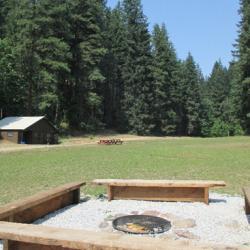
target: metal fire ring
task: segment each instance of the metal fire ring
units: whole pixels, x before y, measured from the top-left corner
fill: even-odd
[[[157,234],[162,233],[168,231],[171,227],[171,222],[167,220],[160,217],[145,215],[127,215],[129,216],[124,216],[116,218],[112,223],[114,229],[125,232],[125,233],[138,234]],[[138,230],[135,229],[137,228]]]

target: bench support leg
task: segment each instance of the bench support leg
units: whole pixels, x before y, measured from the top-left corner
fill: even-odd
[[[250,215],[250,204],[245,195],[245,211],[247,215]]]
[[[73,198],[72,203],[75,204],[73,203],[78,204],[80,201],[80,189],[77,189],[73,191]]]
[[[107,186],[108,192],[108,201],[114,200],[113,199],[113,186],[109,185]]]
[[[209,188],[204,188],[204,201],[208,206],[209,202]]]

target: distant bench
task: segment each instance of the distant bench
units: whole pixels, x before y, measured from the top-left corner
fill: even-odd
[[[209,205],[209,188],[216,187],[222,187],[226,186],[225,181],[208,181],[186,180],[147,180],[113,179],[95,179],[92,183],[96,185],[106,185],[108,189],[108,200],[119,199],[148,200],[155,201],[196,201],[203,202]]]
[[[250,187],[247,187],[243,188],[243,191],[245,199],[245,211],[247,215],[250,215]]]
[[[5,221],[23,223],[30,223],[54,211],[69,205],[79,203],[80,197],[80,187],[86,184],[84,182],[75,182],[71,183],[57,187],[47,191],[41,192],[23,199],[10,203],[0,207],[0,221]]]

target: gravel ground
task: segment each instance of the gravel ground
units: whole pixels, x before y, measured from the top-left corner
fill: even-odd
[[[176,233],[177,231],[188,232],[188,238],[206,243],[217,243],[234,246],[237,245],[250,245],[250,217],[247,218],[244,212],[244,202],[243,198],[236,196],[230,196],[213,193],[210,196],[210,203],[208,207],[205,203],[166,202],[132,201],[120,200],[116,200],[109,202],[105,199],[91,199],[74,206],[67,207],[49,215],[35,222],[35,224],[40,224],[64,228],[81,229],[96,231],[112,231],[111,223],[112,219],[120,215],[131,214],[141,214],[143,213],[161,216],[166,215],[173,225],[171,230],[158,237],[172,237],[181,238]],[[181,223],[187,221],[194,225],[177,225],[177,222]]]

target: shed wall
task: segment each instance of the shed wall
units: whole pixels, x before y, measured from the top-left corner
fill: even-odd
[[[36,144],[48,144],[46,143],[52,144],[57,143],[57,132],[53,126],[45,119],[43,119],[41,120],[32,126],[26,131],[31,133],[31,138],[29,143]]]
[[[0,131],[0,139],[2,139],[15,143],[19,143],[20,141],[19,131]]]

